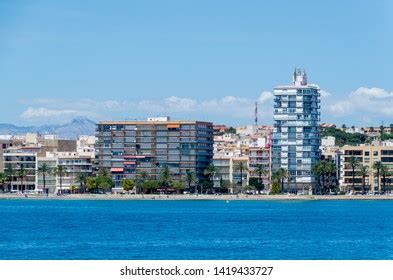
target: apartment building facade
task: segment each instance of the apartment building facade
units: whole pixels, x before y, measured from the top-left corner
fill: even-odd
[[[368,168],[368,173],[365,179],[365,184],[366,190],[373,193],[378,192],[382,192],[383,179],[381,175],[378,181],[376,170],[372,168],[375,162],[380,162],[388,167],[390,171],[389,177],[388,175],[385,183],[389,191],[393,185],[393,146],[371,145],[363,145],[361,146],[343,146],[340,150],[339,154],[340,158],[340,179],[339,181],[341,190],[347,192],[351,190],[354,191],[360,191],[363,184],[363,179],[359,172],[360,165],[367,166]],[[353,179],[353,173],[351,165],[349,163],[351,157],[355,157],[358,161],[359,165],[355,168],[354,181]],[[355,185],[355,190],[352,190],[353,186],[353,181]]]
[[[181,180],[187,172],[194,172],[200,181],[205,179],[204,171],[211,162],[213,155],[213,125],[211,122],[191,121],[172,121],[168,118],[151,118],[146,121],[102,121],[97,126],[96,160],[99,168],[109,170],[115,182],[116,188],[120,188],[123,178],[135,179],[137,174],[143,171],[147,172],[150,178],[158,179],[161,171],[164,166],[168,166],[174,180]]]
[[[228,188],[228,193],[242,192],[249,182],[249,157],[247,156],[216,155],[214,155],[213,159],[213,163],[216,169],[216,171],[213,177],[214,188],[219,189],[222,181],[229,183]]]
[[[320,117],[320,91],[319,86],[308,84],[306,72],[295,69],[292,85],[286,86],[279,86],[274,89],[274,122],[272,152],[272,172],[284,167],[288,172],[290,182],[284,185],[284,191],[288,190],[290,184],[292,189],[295,185],[297,190],[314,188],[316,180],[312,173],[312,166],[319,162],[320,158],[320,131],[319,127]]]
[[[37,184],[36,180],[37,164],[37,156],[40,148],[34,147],[25,147],[17,148],[11,147],[3,151],[5,152],[3,153],[4,165],[4,169],[14,170],[14,175],[11,180],[10,185],[8,182],[8,188],[12,191],[22,191],[35,190]],[[18,175],[18,171],[23,169],[27,172],[23,178]]]

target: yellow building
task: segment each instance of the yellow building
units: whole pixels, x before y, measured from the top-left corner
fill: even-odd
[[[359,173],[360,165],[368,166],[368,176],[365,177],[366,190],[374,193],[382,191],[383,181],[382,175],[380,176],[379,181],[376,175],[376,170],[372,168],[375,162],[380,162],[388,167],[390,172],[389,176],[386,177],[386,181],[385,183],[387,191],[390,191],[393,186],[393,146],[373,145],[364,145],[360,146],[343,146],[340,150],[340,186],[343,191],[348,191],[352,189],[353,185],[353,178],[352,169],[349,163],[349,161],[352,156],[358,159],[359,165],[355,170],[354,185],[355,183],[355,191],[360,191],[363,184],[363,180]]]

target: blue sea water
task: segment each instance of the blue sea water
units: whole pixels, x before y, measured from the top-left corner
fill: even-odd
[[[0,259],[175,259],[358,259],[393,259],[393,201],[231,201],[227,203],[223,201],[107,201],[9,200],[0,200]]]

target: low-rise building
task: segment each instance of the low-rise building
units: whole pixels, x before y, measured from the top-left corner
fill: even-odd
[[[392,172],[387,177],[384,183],[381,175],[379,179],[376,175],[376,171],[373,167],[375,162],[380,162],[389,168],[389,170],[393,172],[393,146],[371,145],[362,145],[360,146],[343,146],[340,150],[340,186],[343,191],[351,191],[354,182],[355,188],[353,191],[358,191],[362,189],[363,180],[359,173],[359,167],[360,165],[367,166],[369,171],[365,179],[366,189],[371,192],[382,192],[383,182],[388,189],[384,191],[389,191],[392,186],[393,180]],[[359,165],[355,169],[354,180],[353,179],[353,173],[352,168],[349,162],[351,157],[355,157],[358,161]]]

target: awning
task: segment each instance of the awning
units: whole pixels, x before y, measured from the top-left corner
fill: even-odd
[[[134,161],[127,161],[123,163],[125,164],[123,165],[134,165],[137,163]]]
[[[167,125],[167,128],[179,128],[180,126],[180,124],[171,124]]]
[[[126,159],[130,159],[139,158],[144,158],[147,156],[135,155],[128,155],[123,157]]]
[[[124,168],[111,168],[111,172],[113,173],[114,172],[123,172],[124,170]]]

